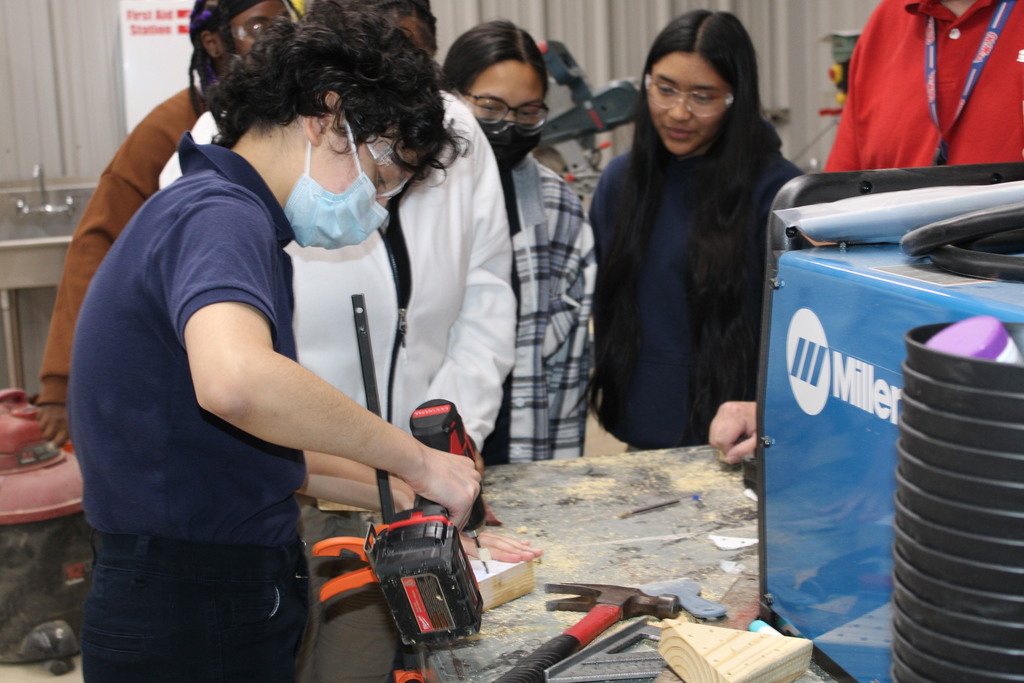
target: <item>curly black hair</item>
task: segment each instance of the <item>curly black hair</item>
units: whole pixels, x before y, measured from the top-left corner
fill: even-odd
[[[211,95],[210,107],[217,120],[220,133],[215,142],[230,149],[248,130],[263,131],[290,124],[299,117],[332,117],[332,129],[343,138],[347,120],[357,144],[385,135],[393,140],[397,163],[419,180],[431,169],[445,169],[459,151],[457,141],[445,126],[444,107],[435,63],[380,11],[355,0],[318,0],[298,23],[277,19],[261,34],[246,57],[236,63]],[[334,92],[338,99],[327,97]]]
[[[233,18],[256,4],[260,0],[196,0],[190,14],[189,35],[193,50],[188,70],[189,94],[193,109],[197,116],[206,110],[205,98],[207,90],[216,84],[218,77],[214,64],[202,41],[202,34],[207,31],[217,33],[228,52],[233,54],[237,52],[230,24]],[[292,17],[298,15],[292,0],[280,0]]]
[[[437,27],[437,21],[432,12],[429,0],[364,0],[365,4],[376,6],[380,11],[392,13],[397,19],[410,18],[418,22],[423,29],[422,38],[425,42],[420,46],[432,56],[436,55],[438,49],[436,37]]]

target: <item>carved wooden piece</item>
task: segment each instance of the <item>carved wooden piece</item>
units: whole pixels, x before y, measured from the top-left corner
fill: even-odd
[[[677,675],[688,683],[787,683],[801,676],[809,666],[812,652],[812,642],[807,639],[744,631],[698,624],[683,620],[667,620],[662,622],[663,631],[658,651]]]

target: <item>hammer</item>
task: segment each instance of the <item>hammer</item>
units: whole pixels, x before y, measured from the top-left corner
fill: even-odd
[[[679,598],[674,595],[651,596],[638,589],[613,585],[564,583],[560,584],[546,584],[545,591],[549,593],[572,593],[578,597],[547,601],[547,611],[560,610],[588,612],[586,616],[570,629],[552,639],[524,658],[513,668],[497,679],[495,683],[543,682],[545,670],[583,648],[609,627],[621,620],[644,615],[666,618],[674,617],[681,609]]]

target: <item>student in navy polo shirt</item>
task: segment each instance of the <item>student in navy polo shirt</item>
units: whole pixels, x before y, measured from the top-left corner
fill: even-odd
[[[282,248],[291,241],[330,248],[358,243],[385,221],[384,197],[449,161],[458,144],[443,126],[444,109],[432,61],[378,12],[330,0],[319,0],[300,23],[274,22],[257,41],[247,57],[222,79],[215,102],[223,146],[197,146],[186,135],[178,148],[185,176],[141,207],[98,270],[84,302],[75,337],[69,407],[72,432],[83,470],[85,514],[97,532],[96,562],[81,635],[85,681],[264,681],[278,683],[294,680],[294,660],[307,616],[307,574],[297,530],[298,508],[293,493],[312,481],[311,494],[361,505],[373,504],[372,466],[392,472],[408,496],[415,492],[446,506],[461,525],[479,488],[479,476],[468,459],[428,449],[399,429],[385,423],[297,364],[292,329],[292,264]]]

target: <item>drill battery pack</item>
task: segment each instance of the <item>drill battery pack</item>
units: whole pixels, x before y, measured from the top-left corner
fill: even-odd
[[[430,504],[398,513],[393,521],[379,532],[371,527],[364,547],[372,560],[373,568],[403,641],[407,644],[444,644],[475,634],[480,630],[483,602],[476,580],[461,542],[458,530],[450,521],[443,507]]]

